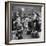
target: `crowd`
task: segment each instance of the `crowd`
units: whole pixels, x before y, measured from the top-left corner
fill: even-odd
[[[26,33],[26,35],[31,35],[32,38],[39,38],[39,34],[37,33],[41,32],[41,20],[38,18],[41,18],[39,14],[37,12],[33,11],[31,15],[31,13],[26,14],[25,12],[24,14],[24,10],[26,9],[22,8],[20,9],[19,9],[13,14],[12,23],[12,30],[15,31],[16,31],[16,35],[18,38],[19,39],[23,39],[23,35],[22,37],[23,33],[24,30]]]

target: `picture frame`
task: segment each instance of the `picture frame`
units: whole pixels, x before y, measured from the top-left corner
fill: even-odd
[[[34,3],[34,2],[16,2],[16,1],[8,1],[8,2],[5,2],[5,44],[10,44],[11,45],[12,44],[44,43],[45,42],[45,3]],[[41,31],[39,31],[40,30],[40,28],[39,29],[35,27],[38,27],[38,26],[34,27],[35,24],[34,23],[32,24],[32,23],[31,23],[32,26],[31,26],[31,29],[30,30],[33,30],[34,29],[34,30],[38,30],[36,32],[35,31],[33,31],[33,34],[32,31],[30,31],[31,33],[29,33],[29,35],[26,34],[26,32],[29,32],[29,31],[26,31],[28,30],[25,23],[27,23],[27,21],[28,21],[28,24],[31,21],[31,22],[34,22],[35,19],[34,18],[36,18],[37,17],[37,18],[40,18],[38,20],[40,20],[40,24],[41,24]],[[18,33],[17,31],[20,29],[17,29],[18,27],[20,27],[19,25],[18,27],[17,26],[14,26],[14,24],[13,24],[14,22],[20,22],[20,20],[18,19],[18,20],[14,21],[15,19],[19,17],[19,18],[23,18],[23,19],[21,19],[21,23],[24,23],[25,24],[23,28],[23,24],[22,24],[21,28],[22,27],[22,30],[21,31],[24,32],[24,30],[26,30],[25,33],[26,35],[23,35],[23,33],[21,34]],[[32,37],[32,35],[35,35],[35,33],[36,33],[36,35],[38,35],[36,36],[37,38],[35,38],[35,36]],[[19,38],[19,35],[22,35],[21,37],[22,37],[22,39],[21,38]],[[18,15],[18,11],[20,11],[21,13]],[[30,21],[28,21],[28,18],[33,18],[33,19],[29,19]],[[17,36],[15,37],[16,33],[17,32]],[[27,18],[27,21],[26,20],[25,18]],[[24,19],[23,16],[25,17]],[[14,37],[12,35],[14,35]],[[35,22],[37,23],[36,21]],[[37,14],[37,13],[39,13]],[[19,16],[19,15],[21,15]],[[36,15],[36,17],[35,16]],[[40,16],[38,17],[38,16]],[[23,22],[23,21],[25,21]],[[14,28],[14,27],[16,27]],[[16,30],[18,30],[16,31]],[[42,35],[40,36],[40,35]],[[28,37],[28,36],[30,36]],[[15,14],[14,14],[15,13]],[[38,14],[39,14],[39,15]],[[17,15],[17,16],[16,15]],[[34,16],[33,15],[34,15]],[[38,16],[37,15],[38,15]],[[18,17],[17,16],[18,16]],[[33,17],[32,17],[33,16]],[[16,18],[15,17],[16,17]],[[34,17],[34,18],[33,17]],[[17,25],[17,24],[16,24]],[[21,24],[20,24],[21,25]],[[30,24],[29,24],[30,25]],[[34,24],[34,25],[33,24]],[[38,24],[37,24],[38,25]],[[39,26],[40,27],[40,26]],[[17,28],[16,28],[17,27]],[[29,27],[28,27],[29,28]],[[15,31],[14,30],[15,30]],[[22,30],[23,30],[23,31]],[[37,32],[37,33],[36,32]],[[15,34],[14,33],[15,33]],[[38,36],[38,37],[37,36]],[[15,37],[15,38],[14,37]],[[31,37],[31,38],[30,37]],[[39,38],[38,38],[39,37]]]

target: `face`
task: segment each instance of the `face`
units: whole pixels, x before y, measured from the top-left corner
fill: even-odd
[[[32,18],[34,20],[35,20],[37,16],[35,12],[32,13],[34,14]]]

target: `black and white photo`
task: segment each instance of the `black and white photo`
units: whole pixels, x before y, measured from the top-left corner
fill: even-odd
[[[6,18],[7,20],[6,20],[6,24],[7,24],[8,21],[9,26],[6,25],[7,26],[7,32],[6,33],[7,33],[6,36],[8,35],[9,38],[9,42],[11,45],[12,43],[44,42],[44,4],[41,3],[29,3],[27,2],[27,3],[25,2],[25,3],[20,3],[20,2],[9,2],[9,3],[7,3],[7,5],[6,5],[6,15],[8,16]],[[7,11],[7,10],[9,10]],[[10,11],[8,12],[8,11]],[[7,41],[7,40],[6,40]]]

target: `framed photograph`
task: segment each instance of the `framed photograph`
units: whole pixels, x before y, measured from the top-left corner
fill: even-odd
[[[8,1],[10,2],[5,2],[5,44],[18,44],[31,43],[44,43],[45,41],[45,4],[44,3],[40,3],[26,2],[20,2]]]

